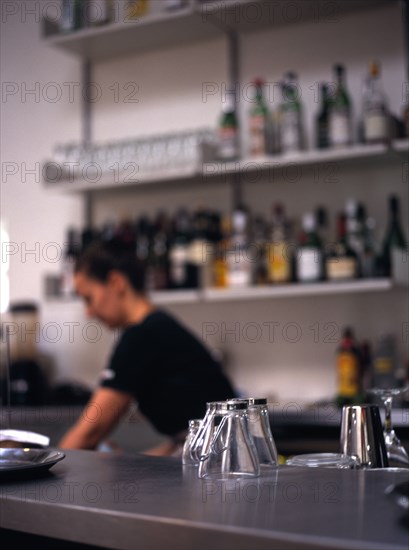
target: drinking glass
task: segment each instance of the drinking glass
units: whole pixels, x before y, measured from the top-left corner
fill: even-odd
[[[248,428],[247,404],[245,402],[227,401],[217,405],[214,413],[207,427],[201,453],[198,474],[200,478],[215,477],[220,479],[235,477],[256,477],[260,475],[260,467],[256,449]]]
[[[390,467],[405,467],[409,468],[409,456],[398,437],[397,437],[392,425],[392,402],[394,397],[401,395],[407,391],[408,391],[409,387],[402,388],[372,388],[367,392],[378,397],[382,400],[385,410],[384,437]]]
[[[202,419],[194,419],[189,421],[189,430],[183,447],[182,456],[182,464],[187,465],[197,466],[199,462],[192,458],[191,451],[192,444],[199,429],[202,423]]]

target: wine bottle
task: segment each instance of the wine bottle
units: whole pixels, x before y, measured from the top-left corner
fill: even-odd
[[[305,282],[313,282],[320,281],[323,276],[322,253],[322,244],[316,231],[316,221],[314,216],[312,213],[308,213],[303,216],[303,232],[296,259],[296,270],[297,280],[302,283]]]
[[[234,92],[226,92],[225,102],[223,106],[222,115],[219,124],[219,160],[226,161],[236,160],[239,156],[239,138],[238,119],[236,114],[235,97]]]
[[[316,119],[316,147],[319,149],[324,149],[329,147],[329,122],[330,104],[330,100],[328,90],[328,85],[325,83],[321,83],[320,88],[321,106],[320,111]]]
[[[356,278],[358,265],[356,253],[349,246],[346,236],[346,218],[345,214],[340,214],[338,217],[337,230],[337,240],[335,244],[329,247],[325,262],[325,270],[327,279],[331,281],[338,280],[350,280]]]
[[[345,69],[342,65],[338,64],[334,66],[334,70],[336,81],[336,85],[335,92],[330,102],[329,125],[329,142],[331,147],[340,147],[347,146],[352,144],[352,106],[350,97],[345,84]]]
[[[280,146],[280,150],[283,154],[301,151],[304,147],[303,132],[303,122],[302,118],[303,112],[303,107],[301,102],[297,75],[293,72],[287,72],[285,79],[281,86],[282,92],[282,102],[279,109]]]
[[[399,202],[399,198],[394,195],[389,198],[389,222],[383,246],[382,261],[383,266],[382,269],[384,276],[391,276],[393,271],[393,257],[398,258],[405,251],[407,244],[400,221]]]
[[[380,75],[380,65],[376,62],[372,62],[369,67],[369,73],[366,79],[363,97],[363,139],[365,143],[387,143],[390,139],[390,117],[387,103],[387,99],[383,91]]]
[[[269,127],[270,117],[269,112],[264,100],[263,91],[264,81],[260,79],[255,79],[254,84],[256,91],[255,103],[250,110],[249,115],[250,145],[250,155],[255,157],[266,155],[268,152],[269,135],[270,131]]]
[[[288,246],[288,223],[286,217],[284,208],[281,203],[276,203],[272,209],[272,218],[270,228],[270,238],[266,245],[266,253],[268,272],[268,281],[273,284],[276,283],[288,283],[291,279],[291,259],[290,250]]]

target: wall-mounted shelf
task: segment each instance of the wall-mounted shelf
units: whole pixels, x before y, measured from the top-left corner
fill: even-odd
[[[57,24],[44,20],[43,25],[43,33],[47,44],[91,61],[99,61],[126,55],[177,46],[222,36],[226,29],[238,31],[254,31],[264,28],[292,24],[310,20],[320,23],[327,21],[335,22],[342,13],[389,4],[398,0],[335,0],[331,2],[324,0],[294,0],[290,3],[286,0],[211,0],[207,1],[191,0],[186,7],[173,12],[163,12],[148,14],[135,21],[124,21],[124,17],[118,14],[115,22],[99,27],[79,29],[68,34],[61,34]]]
[[[156,291],[149,295],[152,302],[157,305],[188,304],[228,302],[235,302],[245,300],[273,299],[299,297],[305,297],[325,295],[360,294],[371,292],[384,292],[407,287],[394,283],[393,279],[385,278],[368,279],[339,282],[324,282],[305,284],[296,283],[280,285],[252,287],[237,289],[222,289],[212,288],[204,289]],[[46,302],[63,304],[80,303],[80,298],[74,297],[70,299],[64,298],[48,298]]]
[[[54,181],[45,182],[46,188],[68,193],[72,192],[77,193],[131,187],[135,188],[148,185],[180,183],[189,183],[201,181],[207,181],[211,178],[223,176],[229,174],[244,174],[257,171],[263,172],[301,166],[337,163],[345,164],[366,161],[370,159],[398,159],[409,151],[408,146],[409,140],[395,140],[390,148],[383,144],[372,145],[358,144],[340,149],[328,150],[313,150],[286,155],[278,155],[255,158],[250,157],[237,161],[224,163],[218,162],[208,162],[199,167],[191,166],[176,168],[170,168],[150,172],[137,169],[137,165],[129,170],[115,173],[111,172],[103,174],[94,181],[94,174],[89,181],[79,178],[65,179],[56,177]]]

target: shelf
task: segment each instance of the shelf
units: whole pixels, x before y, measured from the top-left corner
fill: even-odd
[[[335,23],[343,13],[365,9],[371,9],[396,2],[396,0],[338,0],[330,2],[323,0],[294,0],[290,2],[286,0],[227,0],[203,2],[197,8],[202,11],[204,19],[212,20],[220,26],[239,31],[256,31],[264,28],[291,25],[302,22],[313,21],[317,23]]]
[[[213,302],[276,298],[282,298],[327,295],[333,295],[351,293],[357,293],[389,291],[395,287],[390,279],[369,279],[346,282],[328,282],[304,284],[292,284],[260,287],[237,289],[208,289],[203,291],[204,301]]]
[[[203,19],[200,12],[192,4],[187,7],[173,12],[166,12],[149,14],[134,21],[119,21],[100,27],[86,28],[67,34],[58,33],[58,27],[44,20],[44,27],[45,43],[52,47],[59,48],[90,61],[98,61],[136,53],[141,53],[157,49],[163,49],[209,39],[221,36],[221,30]]]
[[[290,3],[286,0],[215,0],[207,1],[193,0],[186,7],[173,12],[164,12],[149,14],[137,20],[124,22],[123,17],[116,16],[116,21],[101,27],[85,28],[66,34],[61,34],[57,25],[47,20],[43,20],[44,43],[91,61],[99,61],[126,55],[183,45],[222,36],[226,30],[249,31],[270,27],[292,24],[311,20],[317,23],[336,21],[342,13],[362,9],[368,9],[397,2],[397,0],[338,0],[330,2],[323,0],[294,0]]]
[[[391,291],[400,288],[408,288],[403,285],[396,284],[390,279],[384,278],[342,282],[327,282],[303,284],[295,283],[283,285],[266,286],[237,289],[220,289],[212,288],[206,289],[154,291],[149,296],[155,305],[189,304],[223,302],[230,302],[248,300],[270,299],[344,294]],[[58,304],[62,305],[81,304],[81,300],[77,297],[69,298],[46,298],[47,304]]]
[[[385,145],[379,144],[373,145],[358,144],[348,147],[344,147],[339,149],[317,150],[312,150],[282,155],[267,156],[255,158],[250,157],[237,161],[223,163],[219,162],[209,162],[204,164],[202,168],[202,174],[207,177],[218,175],[240,173],[246,173],[252,171],[278,169],[287,167],[339,162],[360,161],[375,157],[384,158],[390,153],[390,149]]]
[[[97,177],[89,171],[89,175],[85,174],[85,178],[79,178],[64,179],[63,177],[44,182],[46,188],[51,190],[60,191],[66,193],[78,193],[94,191],[112,190],[125,188],[164,183],[170,183],[190,182],[195,179],[202,177],[199,169],[195,166],[188,166],[184,168],[171,168],[149,172],[138,171],[136,163],[134,167],[127,171],[104,173]]]
[[[136,163],[133,175],[129,170],[117,173],[104,173],[94,181],[95,174],[90,172],[87,180],[79,178],[66,179],[55,176],[50,167],[50,177],[52,181],[45,181],[46,188],[71,193],[108,190],[158,184],[187,183],[202,181],[207,181],[211,178],[232,174],[245,174],[250,172],[276,170],[300,166],[339,163],[361,162],[369,160],[390,158],[395,160],[399,157],[391,152],[406,153],[407,140],[398,140],[393,143],[393,149],[381,144],[377,145],[367,145],[359,144],[340,149],[328,150],[313,150],[285,155],[278,155],[253,158],[249,157],[244,159],[232,162],[207,162],[200,167],[192,166],[153,171],[138,171]]]

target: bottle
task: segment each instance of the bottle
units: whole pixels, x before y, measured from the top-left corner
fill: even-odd
[[[362,395],[366,395],[368,390],[371,388],[372,384],[373,362],[371,344],[367,341],[363,341],[361,345],[360,354],[360,387]]]
[[[342,65],[338,64],[334,66],[334,71],[336,79],[336,88],[330,102],[329,123],[329,143],[331,147],[340,147],[347,146],[352,144],[352,106],[349,94],[345,84],[345,69]]]
[[[147,290],[164,290],[169,288],[169,265],[168,240],[170,231],[168,218],[164,212],[159,212],[154,223],[154,227],[151,246],[150,247],[150,255],[146,275],[146,280]]]
[[[382,84],[380,78],[380,66],[378,62],[372,62],[369,67],[369,73],[366,80],[363,96],[363,139],[365,143],[387,143],[390,139],[390,117],[387,103],[387,99],[383,91]]]
[[[238,121],[236,113],[235,98],[234,92],[226,92],[226,96],[221,118],[219,124],[219,147],[218,156],[221,161],[227,161],[236,160],[239,156],[239,134]]]
[[[148,263],[151,256],[152,225],[148,217],[144,215],[137,220],[135,226],[135,254],[140,266],[144,273],[144,288],[148,288],[149,286],[147,279],[147,275],[149,275],[148,268]]]
[[[324,149],[329,147],[329,122],[330,104],[330,100],[328,90],[328,85],[325,83],[321,83],[320,88],[321,106],[320,111],[316,119],[316,147],[319,149]]]
[[[391,334],[385,334],[380,337],[376,343],[373,364],[373,373],[372,386],[378,388],[385,389],[394,388],[397,384],[395,378],[395,374],[397,362],[395,336]]]
[[[263,95],[263,91],[264,81],[260,79],[255,79],[254,84],[256,91],[255,103],[250,110],[249,115],[250,147],[250,155],[254,157],[266,155],[268,153],[269,131],[269,112],[265,103]]]
[[[87,22],[90,27],[99,26],[109,23],[112,19],[112,8],[113,8],[111,0],[93,0],[87,4]]]
[[[274,284],[282,284],[290,282],[291,278],[291,257],[288,245],[288,223],[285,215],[285,211],[282,204],[278,203],[272,207],[272,219],[270,229],[270,239],[266,244],[266,254],[268,273],[268,282]]]
[[[347,234],[346,238],[349,248],[355,252],[357,263],[357,271],[356,276],[361,278],[362,270],[361,266],[364,253],[365,244],[364,239],[364,207],[354,199],[348,199],[346,206],[346,230]]]
[[[338,280],[349,280],[357,278],[358,266],[356,253],[350,248],[346,236],[346,218],[345,214],[341,214],[338,216],[337,227],[337,241],[329,250],[325,262],[325,270],[327,279],[331,281]]]
[[[409,103],[407,103],[407,105],[403,108],[402,112],[403,130],[403,137],[408,138],[409,138]]]
[[[252,283],[252,276],[253,258],[248,253],[248,247],[249,241],[248,237],[249,217],[247,210],[242,206],[238,206],[233,212],[232,217],[232,233],[229,246],[226,257],[227,263],[227,286],[230,288],[244,288],[249,287]]]
[[[80,241],[78,233],[74,228],[70,228],[67,233],[68,237],[65,245],[65,249],[62,262],[61,287],[61,292],[64,297],[71,297],[75,295],[74,275],[75,263],[79,254],[80,246]]]
[[[203,207],[199,207],[194,214],[192,222],[192,236],[189,247],[188,254],[188,272],[189,288],[206,288],[212,285],[212,267],[214,260],[215,247],[212,235],[212,216],[210,212]]]
[[[228,288],[228,273],[227,254],[230,247],[230,244],[232,228],[231,217],[226,215],[222,217],[220,236],[217,240],[216,245],[216,249],[213,266],[213,285],[217,288]]]
[[[361,276],[364,278],[372,278],[377,276],[378,269],[377,268],[377,263],[378,249],[374,234],[376,223],[375,219],[372,217],[367,217],[365,213],[362,216],[363,222],[364,244],[363,254],[361,260]]]
[[[134,20],[144,16],[148,13],[149,9],[149,0],[127,0],[125,4],[125,21]]]
[[[266,247],[266,223],[262,216],[255,216],[253,224],[253,236],[252,241],[255,245],[257,256],[255,259],[253,271],[253,278],[254,284],[259,286],[267,284],[269,280],[268,275],[268,269]]]
[[[322,253],[322,245],[316,230],[316,221],[314,215],[311,213],[306,213],[303,217],[303,232],[300,244],[298,248],[296,260],[296,274],[298,282],[316,282],[321,280],[323,276]]]
[[[72,32],[79,29],[83,26],[83,14],[81,2],[80,0],[62,0],[62,15],[60,28],[62,33],[67,33]]]
[[[393,273],[393,262],[399,260],[399,259],[406,249],[407,245],[400,221],[399,204],[399,198],[393,194],[389,199],[389,225],[384,240],[382,256],[382,270],[384,276],[391,276]]]
[[[191,231],[191,224],[188,212],[185,208],[180,208],[176,214],[174,222],[174,235],[169,250],[169,268],[170,287],[174,289],[185,289],[190,287],[188,274],[189,250],[189,246],[192,238]]]
[[[359,380],[360,382],[360,354],[355,339],[353,331],[350,327],[345,327],[341,342],[337,352],[338,392],[336,402],[341,407],[345,405],[357,403],[359,401],[360,389]]]
[[[302,117],[303,113],[303,109],[301,101],[297,75],[293,72],[288,72],[285,76],[285,81],[281,84],[282,94],[282,102],[279,109],[280,143],[280,150],[282,154],[291,153],[300,151],[304,148],[303,137],[303,122]]]

